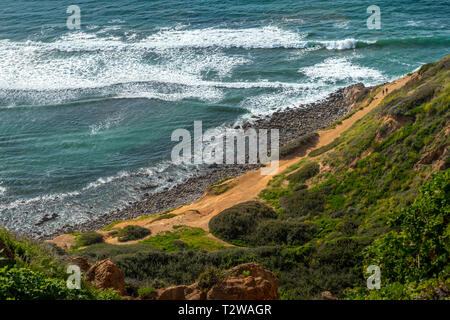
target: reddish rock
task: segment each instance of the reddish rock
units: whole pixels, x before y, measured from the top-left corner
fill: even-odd
[[[122,270],[118,268],[116,264],[109,259],[105,259],[96,263],[87,271],[86,275],[86,279],[94,284],[98,289],[104,290],[110,288],[114,289],[122,295],[126,294],[125,293],[125,276]]]
[[[321,295],[322,299],[327,300],[339,300],[335,297],[334,297],[330,291],[325,291],[321,293]]]
[[[158,290],[158,300],[185,300],[185,291],[187,287],[183,285],[179,285],[181,286],[175,286],[163,289]]]
[[[208,290],[204,290],[200,289],[197,282],[189,286],[176,286],[158,290],[157,300],[271,300],[278,299],[278,292],[279,282],[276,276],[270,271],[256,263],[250,263],[237,266],[228,271],[225,278]]]
[[[85,258],[78,256],[74,256],[76,257],[72,257],[69,259],[69,263],[74,264],[80,267],[80,270],[83,272],[87,272],[90,268],[91,266]]]
[[[273,273],[256,263],[249,263],[237,266],[231,269],[230,272],[231,276],[219,283],[215,285],[207,292],[207,300],[274,300],[278,299],[278,293],[279,281]]]

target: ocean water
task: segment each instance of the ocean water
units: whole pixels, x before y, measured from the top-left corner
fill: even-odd
[[[192,129],[194,120],[203,120],[203,128],[218,128],[240,122],[254,114],[268,115],[278,108],[293,107],[322,98],[339,88],[357,82],[373,85],[392,80],[416,69],[421,65],[449,54],[450,44],[449,19],[450,1],[396,1],[376,0],[381,10],[381,29],[367,29],[366,20],[370,15],[366,10],[373,1],[282,1],[173,0],[143,1],[78,0],[76,4],[81,8],[81,30],[69,30],[66,25],[68,7],[73,1],[33,0],[0,1],[0,225],[32,235],[45,234],[66,225],[89,221],[138,199],[153,186],[152,192],[171,186],[202,170],[193,166],[175,166],[170,161],[170,152],[175,143],[170,141],[171,132],[178,128]],[[44,214],[58,214],[58,218],[39,225]]]

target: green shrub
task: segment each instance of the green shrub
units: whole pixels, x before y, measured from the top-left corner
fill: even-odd
[[[403,209],[392,218],[391,223],[399,231],[392,231],[373,243],[366,253],[366,259],[367,263],[379,265],[382,269],[390,271],[384,277],[386,281],[404,283],[428,279],[443,273],[448,274],[450,270],[448,262],[450,257],[450,234],[449,230],[450,212],[450,169],[433,176],[431,181],[421,187],[420,194],[410,208]]]
[[[324,211],[325,198],[321,190],[317,189],[310,190],[309,189],[296,191],[280,200],[280,204],[285,210],[285,215],[288,217],[295,217],[314,216],[319,214]]]
[[[47,243],[43,243],[38,241],[32,240],[9,233],[7,230],[0,227],[0,241],[5,244],[13,258],[6,261],[4,264],[11,266],[28,268],[34,271],[42,272],[43,273],[50,277],[61,278],[66,277],[66,271],[64,265],[58,261],[60,255],[64,255],[65,252],[62,253],[53,246]]]
[[[319,136],[316,132],[312,133],[306,134],[288,143],[284,146],[280,148],[279,153],[279,154],[281,158],[296,153],[302,153],[306,151],[306,149],[310,147],[315,144],[318,140]]]
[[[156,293],[156,289],[154,287],[150,286],[146,286],[138,289],[138,296],[143,299],[147,299],[151,297]]]
[[[217,284],[224,280],[226,277],[226,272],[223,270],[214,267],[210,267],[198,277],[198,286],[201,290],[206,291],[207,291]]]
[[[151,232],[149,229],[136,225],[128,225],[119,231],[118,235],[118,240],[119,242],[123,242],[137,240],[141,239],[151,234]]]
[[[320,170],[320,166],[318,163],[314,162],[310,162],[308,163],[307,163],[302,167],[298,170],[291,174],[287,177],[288,180],[297,184],[298,183],[302,183],[318,174]]]
[[[80,246],[88,246],[94,244],[103,242],[104,240],[102,235],[94,231],[90,231],[77,236],[77,245]]]
[[[211,219],[209,223],[209,227],[212,233],[223,239],[230,241],[235,240],[239,240],[246,241],[248,236],[252,234],[256,229],[258,223],[263,220],[276,218],[277,216],[273,209],[262,203],[255,201],[250,201],[241,203],[223,211]]]
[[[65,281],[61,279],[50,278],[43,273],[30,270],[26,268],[12,268],[4,267],[0,269],[0,300],[14,299],[15,300],[39,300],[84,299],[90,298],[88,294],[85,290],[72,290],[68,289]]]
[[[173,245],[177,246],[180,250],[184,250],[188,248],[189,246],[190,245],[181,240],[177,239],[176,239],[174,240],[173,241]]]
[[[318,228],[315,224],[302,222],[274,220],[268,220],[260,223],[251,241],[252,244],[257,245],[273,245],[277,244],[298,245],[303,245],[312,239]]]

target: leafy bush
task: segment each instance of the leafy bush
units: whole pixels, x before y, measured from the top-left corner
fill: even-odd
[[[104,240],[102,235],[94,231],[90,231],[77,236],[77,245],[80,246],[88,246],[94,244],[103,242]]]
[[[306,151],[306,149],[310,147],[316,143],[319,137],[319,136],[316,132],[312,133],[306,134],[288,143],[284,146],[280,148],[279,153],[279,154],[281,158],[296,153],[302,153]]]
[[[143,299],[147,299],[149,298],[156,293],[156,289],[154,287],[150,286],[146,286],[138,289],[138,296]]]
[[[57,260],[61,254],[61,251],[56,249],[49,244],[32,240],[9,233],[7,230],[0,227],[0,241],[8,247],[9,255],[14,258],[6,260],[6,265],[11,266],[28,268],[34,271],[42,272],[43,273],[50,277],[61,278],[67,277],[65,267]]]
[[[311,162],[307,163],[302,167],[298,170],[288,176],[287,179],[292,182],[297,183],[302,183],[318,174],[320,170],[320,166],[318,163],[314,162]]]
[[[259,222],[268,219],[273,219],[278,217],[273,209],[262,203],[255,201],[249,201],[247,202],[241,203],[223,211],[211,219],[209,223],[209,227],[212,233],[213,233],[221,238],[229,241],[236,240],[246,241],[248,236],[254,232]]]
[[[118,237],[118,241],[121,242],[131,241],[141,239],[151,234],[151,232],[149,229],[136,225],[129,225],[121,229],[117,235]]]
[[[317,189],[309,190],[298,190],[280,200],[280,204],[285,210],[285,215],[288,217],[295,217],[314,216],[319,214],[324,211],[325,198],[321,190]]]
[[[14,299],[15,300],[36,300],[75,299],[87,299],[89,296],[88,292],[81,290],[72,290],[68,289],[65,281],[61,279],[50,278],[43,273],[30,270],[26,268],[14,268],[4,267],[0,269],[0,300]]]
[[[206,291],[207,291],[217,284],[224,280],[226,277],[226,271],[213,267],[209,267],[206,271],[200,274],[198,278],[198,286],[201,290]]]
[[[450,231],[449,227],[450,215],[450,169],[434,175],[431,181],[421,187],[420,194],[410,208],[402,209],[391,221],[392,226],[400,229],[396,231],[392,231],[374,242],[366,252],[366,259],[367,263],[379,265],[382,269],[390,271],[384,277],[387,281],[403,283],[428,279],[443,272],[449,273],[450,269],[448,263],[450,255]]]
[[[250,242],[255,245],[271,245],[278,244],[299,245],[303,245],[312,239],[317,230],[317,226],[311,223],[297,222],[293,221],[267,220],[259,224],[255,233]]]

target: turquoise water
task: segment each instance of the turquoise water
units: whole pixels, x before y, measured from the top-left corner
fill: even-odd
[[[276,108],[292,107],[322,98],[338,88],[357,82],[373,85],[392,80],[414,70],[424,63],[439,59],[450,52],[449,18],[450,1],[376,1],[381,10],[381,30],[369,30],[366,25],[370,1],[213,1],[209,0],[181,1],[76,1],[81,10],[81,29],[72,31],[66,28],[67,8],[73,1],[30,1],[0,2],[0,224],[32,234],[49,232],[64,225],[88,221],[142,197],[146,185],[157,185],[156,191],[179,182],[201,169],[170,164],[171,132],[178,128],[192,129],[194,120],[203,120],[203,128],[221,128],[224,124],[240,122],[254,114],[270,114]],[[40,226],[36,226],[44,214],[58,213],[58,218]]]

